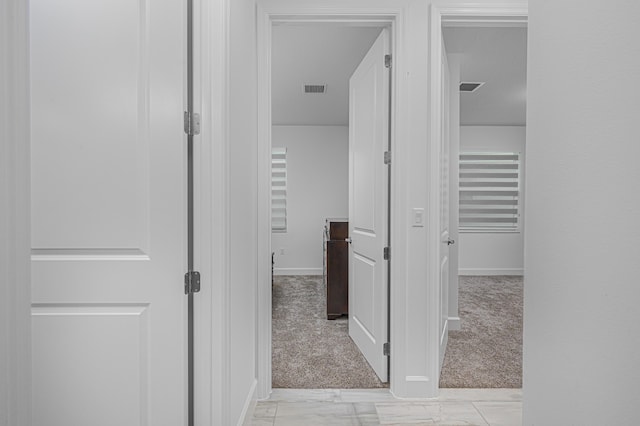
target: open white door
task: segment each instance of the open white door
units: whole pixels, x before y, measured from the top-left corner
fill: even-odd
[[[185,35],[185,3],[170,0],[140,1],[118,0],[31,0],[32,143],[33,421],[34,426],[184,425],[186,421],[186,314],[183,276],[186,271],[185,167],[186,137],[183,130]]]
[[[383,348],[388,336],[388,263],[382,256],[388,240],[388,174],[383,155],[389,148],[389,70],[385,64],[385,55],[389,54],[389,31],[384,29],[355,71],[350,80],[349,91],[349,234],[352,243],[349,252],[349,334],[382,382],[388,381],[388,357],[384,355]]]
[[[449,237],[449,175],[450,119],[450,74],[444,42],[442,48],[442,88],[441,109],[442,113],[441,120],[440,147],[440,213],[439,226],[441,243],[439,256],[440,262],[440,348],[439,367],[442,368],[448,337],[449,297],[449,246],[456,242]]]

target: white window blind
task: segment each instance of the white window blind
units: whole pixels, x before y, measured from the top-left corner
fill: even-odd
[[[459,231],[517,231],[519,224],[520,170],[520,153],[460,153],[459,194],[460,198],[459,211]]]
[[[286,202],[287,186],[286,149],[287,148],[272,148],[271,181],[271,223],[272,231],[277,232],[286,232],[287,228]]]

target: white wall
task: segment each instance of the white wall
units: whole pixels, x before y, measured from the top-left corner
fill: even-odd
[[[524,425],[629,425],[638,423],[640,368],[640,280],[640,190],[639,142],[640,87],[630,83],[640,75],[640,2],[620,0],[597,2],[569,0],[560,2],[530,1],[529,38],[527,145],[527,216],[525,250],[524,369]]]
[[[27,426],[31,424],[31,391],[30,268],[30,210],[29,101],[28,20],[27,3],[19,0],[7,0],[0,4],[0,118],[0,426]]]
[[[272,233],[272,249],[275,254],[275,273],[283,275],[294,274],[321,275],[323,266],[323,238],[322,234],[326,218],[348,218],[348,126],[273,126],[272,137],[272,147],[287,147],[287,233],[276,232]]]
[[[512,233],[460,232],[459,237],[459,275],[522,275],[524,271],[524,235],[523,230],[525,189],[524,184],[526,177],[524,168],[525,162],[525,134],[526,128],[522,126],[460,126],[460,152],[521,152],[520,227],[518,232]]]
[[[257,119],[255,35],[255,4],[253,0],[234,0],[229,2],[230,8],[229,39],[229,89],[230,93],[229,116],[229,157],[230,265],[230,337],[229,341],[230,367],[229,396],[231,425],[241,421],[244,412],[253,397],[256,381],[256,332],[257,254],[256,250],[257,232]]]

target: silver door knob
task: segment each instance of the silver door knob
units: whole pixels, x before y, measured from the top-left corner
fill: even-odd
[[[449,238],[449,239],[446,240],[448,241],[445,241],[447,245],[451,245],[455,244],[455,240]]]
[[[344,240],[350,244],[352,243],[352,239],[350,237],[346,237],[348,238],[344,238],[346,239]]]

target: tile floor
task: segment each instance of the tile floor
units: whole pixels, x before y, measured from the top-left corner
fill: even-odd
[[[387,389],[349,390],[306,390],[274,389],[270,399],[258,402],[252,417],[244,425],[249,426],[325,426],[360,425],[364,426],[383,425],[393,426],[408,425],[451,425],[518,426],[522,424],[522,389],[442,389],[439,397],[431,400],[412,401],[395,399]]]

